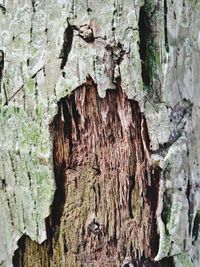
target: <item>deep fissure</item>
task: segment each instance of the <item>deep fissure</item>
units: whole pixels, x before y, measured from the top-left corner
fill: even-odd
[[[63,59],[62,60],[60,67],[61,70],[64,69],[65,66],[67,62],[69,54],[71,50],[72,46],[74,32],[73,28],[68,21],[68,25],[64,32],[63,40],[64,39],[63,45],[59,58]]]
[[[1,86],[3,74],[4,64],[4,54],[3,50],[0,50],[0,94],[1,92]]]
[[[168,37],[167,22],[167,15],[168,11],[167,4],[167,0],[164,0],[164,26],[165,40],[165,47],[167,54],[169,51]]]
[[[151,30],[150,27],[149,18],[145,10],[145,5],[140,8],[139,21],[138,25],[139,27],[139,39],[140,37],[139,49],[140,57],[141,61],[142,73],[141,73],[144,85],[149,86],[150,84],[150,78],[148,70],[148,66],[147,62],[148,58],[148,41],[150,34]]]

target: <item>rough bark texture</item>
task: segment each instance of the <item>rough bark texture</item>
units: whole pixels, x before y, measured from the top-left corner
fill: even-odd
[[[200,211],[199,205],[200,197],[199,166],[200,162],[199,123],[200,115],[199,96],[200,26],[199,22],[200,10],[200,1],[190,0],[171,1],[163,0],[92,1],[36,0],[0,1],[0,25],[1,29],[0,50],[0,103],[1,151],[0,174],[0,206],[1,210],[0,225],[0,266],[12,266],[12,258],[15,266],[152,266],[200,267],[199,231]]]

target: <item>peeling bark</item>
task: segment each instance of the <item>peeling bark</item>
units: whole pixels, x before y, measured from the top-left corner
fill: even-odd
[[[47,234],[48,238],[41,246],[31,240],[26,235],[18,242],[19,248],[15,253],[13,260],[14,266],[111,266],[169,266],[173,266],[170,258],[157,263],[153,261],[157,253],[159,237],[157,231],[156,216],[159,182],[161,173],[160,168],[149,165],[149,139],[145,119],[136,101],[128,99],[119,86],[116,90],[108,90],[105,98],[99,98],[95,84],[89,79],[85,85],[78,88],[69,96],[61,99],[58,104],[58,113],[54,118],[50,126],[53,139],[53,155],[56,190],[51,210],[51,214],[47,220]]]

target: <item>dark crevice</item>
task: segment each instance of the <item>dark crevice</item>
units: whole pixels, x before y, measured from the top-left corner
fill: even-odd
[[[30,46],[31,46],[33,38],[33,24],[32,26],[33,22],[33,18],[32,20],[30,30]],[[33,17],[34,15],[34,10],[33,12]]]
[[[173,257],[166,257],[164,258],[160,261],[158,263],[158,267],[175,267],[175,265]]]
[[[172,199],[172,189],[166,189],[163,194],[163,207],[161,215],[161,218],[165,226],[165,230],[168,235],[167,223],[169,222],[171,213]],[[163,173],[163,176],[165,180],[169,179],[170,175],[170,165],[167,165]]]
[[[192,216],[193,210],[191,209],[193,209],[191,201],[190,203],[191,185],[189,179],[187,185],[187,186],[185,194],[186,194],[189,206],[188,213],[188,217],[189,229],[189,233],[190,235],[192,230],[193,231],[192,227],[194,226],[192,225],[193,219],[193,214]]]
[[[134,134],[134,137],[140,136],[142,132],[141,125],[142,127],[142,115],[140,111],[140,108],[137,101],[131,101],[131,105],[132,115],[135,119],[135,129],[133,130]],[[144,160],[145,155],[144,148],[142,144],[142,143],[137,144],[139,145],[139,152],[141,156],[142,160]],[[142,139],[145,143],[145,139],[144,141],[142,137]]]
[[[169,48],[168,37],[167,22],[167,15],[168,11],[167,4],[167,0],[164,0],[164,26],[165,42],[165,48],[167,53],[169,53]]]
[[[24,265],[24,259],[23,261],[24,256],[23,256],[25,251],[26,245],[25,247],[26,243],[26,240],[27,236],[25,235],[23,235],[19,240],[17,243],[18,247],[20,247],[20,250],[16,250],[13,257],[12,261],[13,265],[14,266],[19,267],[17,266],[23,267],[27,267],[25,266]]]
[[[92,11],[92,9],[88,7],[87,10],[88,15],[90,15],[90,14]]]
[[[63,186],[61,186],[61,183],[65,184],[64,183],[64,178],[62,173],[60,173],[60,175],[56,180],[56,181],[60,180],[58,186],[58,182],[56,182],[57,186],[54,196],[54,198],[51,207],[51,215],[47,218],[46,219],[46,223],[47,237],[50,241],[51,240],[60,223],[60,219],[63,212],[63,207],[65,199],[65,191]]]
[[[15,184],[17,184],[17,180],[16,169],[14,164],[14,160],[10,151],[8,151],[9,156],[10,160],[13,173],[15,180]]]
[[[194,222],[192,234],[193,238],[193,242],[197,240],[198,238],[200,226],[200,215],[198,212],[195,217]]]
[[[144,258],[146,257],[144,255],[140,256],[138,253],[134,253],[136,254],[133,254],[133,260],[128,263],[125,265],[123,265],[123,267],[127,265],[129,267],[133,266],[136,267],[175,267],[175,266],[174,262],[173,257],[168,257],[164,258],[160,261],[156,262],[148,258]]]
[[[147,189],[146,195],[148,203],[149,202],[151,213],[150,219],[153,221],[150,222],[152,225],[152,230],[150,242],[150,246],[152,247],[152,253],[154,258],[157,255],[159,247],[159,236],[157,232],[157,222],[156,213],[158,202],[159,182],[160,182],[161,174],[161,169],[158,167],[151,169],[150,177],[151,181],[150,185],[146,185]],[[148,174],[146,170],[146,178],[148,181]]]
[[[149,86],[150,82],[150,80],[147,63],[148,47],[148,41],[150,34],[151,30],[150,29],[150,24],[148,15],[147,15],[145,10],[145,6],[142,6],[140,10],[139,19],[139,24],[138,22],[139,30],[139,39],[140,37],[139,50],[140,55],[142,70],[142,77],[144,85]]]
[[[64,253],[67,253],[68,251],[67,243],[65,235],[64,235],[63,239]]]
[[[165,229],[168,234],[167,226],[166,228],[168,221],[169,223],[171,208],[172,202],[171,198],[172,194],[173,193],[169,191],[171,190],[166,190],[163,194],[163,207],[161,215],[161,218],[165,226]],[[166,177],[166,173],[164,173],[164,177]]]
[[[0,8],[3,14],[6,15],[7,11],[5,5],[1,4],[0,3]]]
[[[6,179],[2,179],[1,182],[1,188],[5,190],[7,186]]]
[[[36,11],[36,1],[34,0],[31,1],[32,5],[32,7],[34,14]]]
[[[115,29],[116,31],[115,22],[117,10],[116,9],[114,9],[113,14],[113,16],[111,22],[111,28],[113,36],[115,36]],[[114,8],[115,8],[115,1],[114,3]]]
[[[68,26],[65,30],[64,32],[64,36],[63,38],[64,40],[62,50],[61,50],[59,58],[63,59],[62,60],[60,67],[60,69],[63,69],[65,66],[67,62],[70,51],[71,51],[73,39],[73,31],[74,31],[72,26],[71,26],[68,21]]]
[[[30,171],[27,171],[27,175],[29,180],[29,186],[31,190],[32,187],[32,180],[31,176]]]
[[[12,226],[14,226],[14,222],[12,210],[10,202],[10,200],[7,196],[6,201],[7,199],[7,203],[9,210],[10,219]]]
[[[81,25],[80,28],[78,28],[75,26],[74,26],[77,31],[78,29],[78,36],[84,40],[85,42],[90,43],[94,42],[95,40],[95,39],[94,35],[93,30],[90,25],[86,24],[85,25]]]
[[[71,126],[71,119],[67,104],[63,97],[58,103],[58,114],[54,118],[50,126],[50,131],[53,137],[53,157],[54,173],[56,188],[52,205],[51,206],[51,213],[48,218],[45,219],[46,224],[47,238],[51,241],[57,231],[60,224],[60,220],[62,216],[65,200],[65,181],[66,183],[65,171],[67,163],[65,159],[65,138],[70,140]],[[48,253],[52,254],[51,248]],[[52,246],[49,247],[52,248]]]
[[[67,100],[64,98],[62,98],[58,104],[59,107],[58,110],[59,113],[61,112],[63,114],[59,114],[59,116],[59,117],[63,116],[64,122],[63,128],[64,142],[65,142],[66,138],[69,142],[68,153],[69,158],[72,153],[72,145],[73,147],[72,140],[72,116],[70,111],[69,108]]]
[[[3,75],[4,63],[4,54],[3,50],[0,50],[0,94],[1,92],[1,83]]]
[[[131,176],[129,179],[129,193],[128,206],[130,219],[131,218],[135,217],[133,216],[132,205],[132,192],[134,188],[135,183],[134,179],[135,181],[135,177]]]

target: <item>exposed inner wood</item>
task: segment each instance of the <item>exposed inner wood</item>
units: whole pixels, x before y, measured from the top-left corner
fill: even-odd
[[[149,139],[145,119],[141,113],[137,101],[129,100],[120,88],[108,91],[105,98],[99,98],[95,84],[90,80],[85,85],[78,88],[70,95],[60,100],[58,104],[58,113],[53,120],[50,127],[53,138],[53,156],[55,179],[57,188],[51,210],[51,214],[47,220],[47,240],[40,245],[32,241],[27,236],[23,236],[19,242],[19,248],[15,253],[13,260],[14,266],[98,266],[104,267],[125,266],[174,266],[170,258],[156,264],[153,260],[157,252],[159,237],[157,233],[156,216],[160,170],[152,167],[148,164],[149,150]]]

